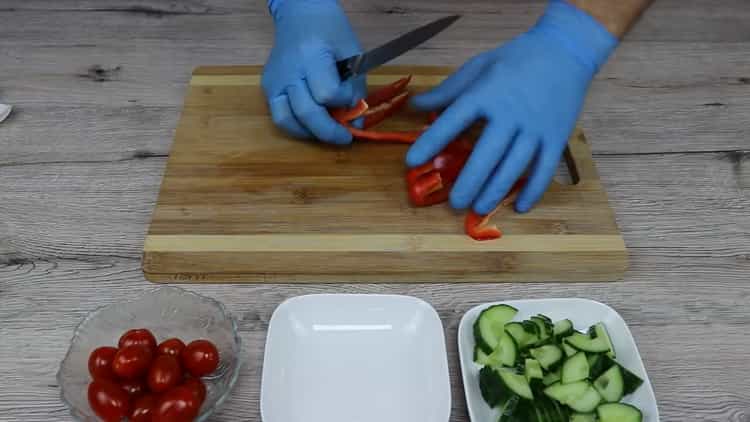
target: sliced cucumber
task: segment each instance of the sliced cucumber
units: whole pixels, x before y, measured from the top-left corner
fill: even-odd
[[[526,325],[520,322],[510,322],[505,325],[504,329],[515,341],[518,349],[524,349],[538,341],[536,333],[537,328],[535,324],[531,323]]]
[[[624,384],[624,395],[628,395],[634,392],[643,384],[643,380],[639,377],[621,365],[618,364],[620,367],[622,373]]]
[[[551,371],[544,375],[542,382],[545,386],[548,386],[553,384],[561,380],[561,371],[562,370],[558,369],[555,371]]]
[[[506,369],[501,369],[497,371],[504,384],[509,390],[523,398],[530,400],[533,400],[534,397],[527,380],[525,376]]]
[[[619,402],[624,395],[624,384],[623,375],[619,365],[616,364],[602,374],[594,381],[593,386],[606,402],[613,403]]]
[[[584,352],[579,352],[564,361],[561,374],[561,382],[564,384],[568,384],[573,382],[585,380],[589,377],[589,368],[586,356]]]
[[[571,346],[565,342],[562,342],[562,347],[566,356],[570,357],[574,355],[580,351],[576,349]]]
[[[553,330],[553,334],[557,337],[565,337],[573,333],[574,327],[572,322],[568,319],[564,319],[554,323]]]
[[[474,350],[474,362],[475,362],[480,365],[484,366],[489,364],[488,356],[482,349],[482,348],[477,345]]]
[[[558,363],[562,362],[563,355],[563,351],[556,345],[551,344],[532,349],[529,352],[541,365],[544,369],[549,370],[554,369]]]
[[[595,379],[601,375],[604,371],[608,369],[607,365],[612,365],[608,362],[612,361],[610,359],[606,358],[604,354],[596,353],[594,354],[588,354],[587,358],[589,366],[589,375],[591,379]]]
[[[505,324],[512,320],[518,312],[517,308],[508,305],[501,304],[491,306],[483,310],[479,315],[474,325],[474,334],[477,345],[487,354],[492,353],[499,344],[500,338],[504,331]]]
[[[518,406],[521,401],[520,396],[514,395],[508,400],[504,404],[501,408],[501,412],[500,417],[498,422],[509,421],[513,421],[517,420],[518,412]]]
[[[602,401],[602,397],[591,384],[587,383],[588,386],[584,394],[568,401],[566,404],[573,410],[580,413],[584,413],[593,412]]]
[[[537,317],[541,318],[546,321],[547,324],[552,325],[553,325],[553,323],[552,319],[547,316],[543,314],[537,314]]]
[[[606,328],[603,323],[600,322],[591,327],[589,331],[590,336],[597,339],[602,339],[606,343],[608,347],[608,351],[606,353],[610,358],[615,359],[616,357],[615,351],[611,341],[611,339]]]
[[[526,359],[524,364],[525,372],[525,376],[530,383],[532,379],[537,379],[541,380],[544,377],[541,365],[537,360],[533,359]]]
[[[600,422],[642,422],[643,417],[641,411],[632,405],[620,403],[610,403],[606,404],[603,404],[597,407],[596,411]]]
[[[572,413],[569,419],[569,422],[596,422],[596,415],[593,413]]]
[[[482,365],[488,365],[499,368],[504,366],[509,367],[515,366],[517,358],[517,348],[513,339],[507,333],[503,332],[497,347],[492,353],[483,358],[482,358],[483,350],[476,351],[477,357],[481,359],[483,359],[477,362]]]
[[[480,391],[483,398],[488,405],[493,408],[499,405],[506,403],[510,398],[507,390],[496,370],[489,366],[484,366],[479,373],[479,381]]]
[[[604,353],[610,350],[609,342],[601,337],[593,338],[577,332],[574,332],[573,334],[565,338],[564,341],[575,349],[586,352],[600,353]]]
[[[530,321],[534,322],[537,326],[539,335],[539,341],[543,341],[551,337],[552,337],[552,330],[553,328],[547,321],[540,317],[535,316],[530,318]]]
[[[569,384],[564,384],[557,382],[544,389],[544,394],[553,399],[563,404],[566,404],[573,399],[584,395],[590,386],[588,382],[584,381],[580,381]]]

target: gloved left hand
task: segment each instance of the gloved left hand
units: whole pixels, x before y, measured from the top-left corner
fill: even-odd
[[[366,84],[363,76],[341,82],[335,65],[336,61],[362,52],[361,46],[344,12],[336,0],[269,0],[269,7],[275,24],[275,36],[274,45],[263,70],[262,86],[267,99],[274,123],[293,136],[301,138],[313,138],[333,144],[348,144],[353,140],[349,131],[330,117],[326,107],[351,106],[366,95]]]
[[[445,109],[438,119],[425,131],[407,153],[407,165],[411,167],[421,165],[433,157],[475,121],[486,120],[486,126],[450,193],[450,203],[456,210],[471,207],[482,216],[490,213],[506,195],[521,175],[530,167],[530,174],[515,203],[516,211],[526,212],[540,199],[551,181],[583,104],[584,98],[593,76],[617,44],[617,39],[592,17],[565,1],[552,0],[544,15],[532,29],[506,44],[474,57],[436,88],[412,99],[414,105],[423,110]]]

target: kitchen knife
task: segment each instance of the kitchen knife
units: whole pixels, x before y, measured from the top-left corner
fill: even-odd
[[[448,27],[460,17],[460,15],[453,15],[439,19],[409,32],[378,47],[367,52],[344,59],[337,62],[337,66],[341,80],[343,81],[351,77],[363,74],[399,56],[431,38]]]

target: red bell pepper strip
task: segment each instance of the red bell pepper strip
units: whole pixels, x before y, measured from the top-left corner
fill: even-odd
[[[406,103],[410,94],[407,90],[393,97],[390,101],[382,102],[376,105],[368,102],[369,109],[364,112],[365,119],[364,124],[365,129],[369,128],[379,123],[389,117],[402,108]]]
[[[405,91],[411,79],[411,75],[410,75],[378,89],[368,95],[365,100],[372,108],[382,103],[390,101],[398,95]]]
[[[471,153],[473,145],[470,141],[461,138],[452,142],[430,161],[407,172],[406,177],[410,199],[415,206],[429,206],[448,200],[450,190]]]
[[[350,108],[346,108],[342,107],[329,109],[329,112],[333,119],[342,124],[347,124],[351,121],[356,119],[364,114],[369,108],[369,104],[364,100],[359,100],[355,106]]]
[[[495,209],[488,214],[484,216],[478,214],[472,210],[466,216],[464,222],[464,229],[467,235],[475,240],[480,241],[491,240],[500,238],[502,234],[501,230],[495,225],[489,224],[491,218],[502,208],[513,204],[522,186],[525,182],[525,179],[521,179],[516,183],[508,194],[498,205]]]

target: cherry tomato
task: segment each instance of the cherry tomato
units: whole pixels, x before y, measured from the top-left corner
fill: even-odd
[[[112,366],[114,372],[122,379],[135,379],[140,377],[148,371],[153,355],[150,348],[139,345],[130,345],[119,349],[114,359]]]
[[[129,418],[129,422],[151,422],[154,411],[153,411],[157,403],[157,396],[153,394],[148,394],[138,398],[134,403]]]
[[[158,345],[157,350],[157,355],[169,355],[178,358],[185,347],[185,345],[180,339],[176,338],[171,338],[164,341]]]
[[[190,374],[196,377],[200,377],[211,373],[218,367],[219,359],[219,354],[217,349],[209,340],[195,340],[188,344],[183,351],[181,355],[183,365]]]
[[[185,380],[182,385],[192,390],[196,396],[196,398],[198,401],[199,405],[202,404],[205,399],[206,395],[206,388],[204,383],[198,378],[192,378],[192,377]]]
[[[148,392],[148,387],[145,382],[141,379],[135,379],[131,380],[124,380],[119,383],[121,388],[128,393],[131,400],[137,398],[142,395]]]
[[[123,418],[128,416],[130,405],[128,394],[117,384],[112,381],[104,379],[96,379],[89,384],[88,391],[88,401],[93,411],[102,419],[106,421],[119,421]]]
[[[156,357],[150,367],[147,377],[148,386],[152,392],[159,393],[163,392],[179,384],[182,379],[182,371],[179,362],[174,356],[165,355],[161,355]]]
[[[97,348],[91,352],[88,362],[88,366],[89,372],[94,379],[102,378],[103,379],[115,380],[116,376],[112,368],[112,363],[117,352],[117,348],[105,346]]]
[[[152,422],[183,422],[192,421],[199,413],[200,405],[196,399],[194,392],[190,388],[183,386],[178,386],[169,390],[162,395],[154,409],[152,418]]]
[[[118,347],[121,348],[132,345],[142,345],[148,347],[154,353],[158,344],[154,336],[148,329],[140,328],[138,329],[132,329],[123,334],[120,338],[118,343]]]

